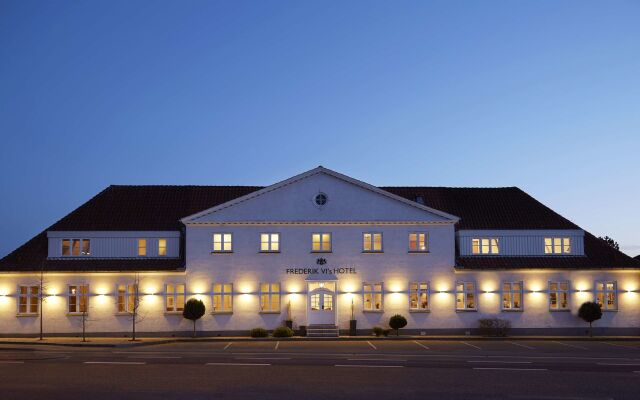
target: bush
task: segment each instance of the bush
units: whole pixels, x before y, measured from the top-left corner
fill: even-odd
[[[286,326],[280,326],[276,328],[275,328],[273,332],[273,337],[290,337],[294,335],[294,333],[292,329]]]
[[[584,302],[580,307],[578,313],[578,317],[589,323],[589,336],[592,337],[592,323],[597,320],[599,320],[602,316],[602,312],[601,307],[598,303],[592,302]]]
[[[390,333],[390,329],[384,329],[382,333],[383,333],[383,336],[388,337],[389,333]]]
[[[250,332],[250,336],[254,338],[264,337],[268,337],[268,332],[266,329],[262,328],[252,328]]]
[[[379,337],[383,335],[385,330],[383,328],[379,327],[375,326],[372,331],[375,336]]]
[[[396,335],[399,336],[399,329],[403,328],[407,325],[407,321],[405,317],[399,314],[396,314],[391,317],[389,321],[389,326],[396,331]]]
[[[506,337],[511,327],[511,323],[509,320],[505,320],[497,318],[484,318],[479,320],[480,335],[489,336]]]

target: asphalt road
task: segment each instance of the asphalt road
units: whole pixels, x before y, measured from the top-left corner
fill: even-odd
[[[299,342],[279,341],[175,343],[132,348],[84,348],[0,345],[0,399],[65,399],[88,396],[92,399],[210,399],[230,398],[289,399],[383,399],[387,398],[492,399],[640,399],[640,342],[566,341],[448,341],[433,340],[372,341],[363,340],[354,342]]]

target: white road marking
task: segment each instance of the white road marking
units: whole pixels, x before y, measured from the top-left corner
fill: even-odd
[[[585,347],[579,346],[577,345],[569,344],[557,341],[553,341],[551,342],[555,343],[569,347],[575,348],[583,350],[589,350]]]
[[[521,371],[548,371],[548,369],[540,368],[516,368],[496,367],[475,367],[472,369],[477,370],[500,370]]]
[[[536,349],[535,348],[530,346],[515,342],[511,342],[511,341],[507,343],[509,343],[513,345],[525,348],[532,350]]]
[[[427,350],[431,349],[430,348],[422,344],[417,341],[414,340],[413,342],[419,346]]]
[[[292,358],[278,357],[235,357],[235,359],[240,360],[289,360]]]
[[[229,342],[223,349],[223,350],[227,350],[232,344],[234,342]]]
[[[640,363],[597,363],[597,365],[610,366],[640,366]]]
[[[393,365],[364,365],[344,364],[336,364],[335,367],[347,367],[368,368],[402,368],[405,366]]]
[[[370,346],[375,350],[377,350],[377,347],[373,345],[370,341],[366,341],[369,345]]]
[[[207,363],[204,365],[217,366],[269,366],[272,364],[262,363]]]
[[[133,359],[179,359],[183,357],[179,356],[155,356],[151,355],[151,356],[140,355],[138,356],[130,356],[126,358]]]
[[[0,364],[22,364],[25,362],[23,361],[0,361]]]
[[[468,346],[472,347],[476,349],[481,350],[481,348],[475,345],[473,345],[469,343],[462,341],[460,342]]]
[[[274,350],[278,350],[278,348],[280,343],[278,340],[275,345]]]
[[[632,349],[638,349],[637,347],[626,345],[619,344],[615,343],[605,342],[599,342],[605,344],[612,346],[627,348]]]
[[[494,360],[496,361],[490,360],[474,360],[472,361],[468,361],[466,362],[473,363],[493,363],[512,364],[530,364],[533,362],[529,361],[506,361]]]
[[[404,359],[399,359],[379,358],[349,358],[346,360],[351,361],[380,361],[399,362],[405,362],[408,360]]]
[[[85,361],[84,364],[105,364],[124,365],[143,365],[147,363],[145,362],[129,362],[101,361]]]

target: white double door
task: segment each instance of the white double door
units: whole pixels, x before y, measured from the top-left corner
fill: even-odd
[[[322,324],[335,325],[336,321],[336,298],[334,292],[325,287],[321,287],[313,290],[308,293],[307,311],[308,321],[309,325]]]

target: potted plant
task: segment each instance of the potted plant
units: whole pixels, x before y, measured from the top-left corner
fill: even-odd
[[[354,312],[354,302],[352,297],[351,302],[351,307],[350,305],[351,315],[349,329],[349,335],[352,336],[356,336],[357,334],[357,320],[355,319]]]
[[[193,337],[196,338],[196,321],[202,317],[205,313],[205,306],[202,301],[195,298],[192,298],[187,301],[183,310],[183,318],[193,321]]]
[[[396,314],[391,317],[389,321],[389,326],[396,331],[396,335],[399,336],[399,328],[403,328],[407,325],[407,321],[405,317],[399,314]]]
[[[293,324],[291,312],[291,301],[289,300],[287,304],[287,316],[285,322],[285,326],[290,329],[294,328],[293,327]]]
[[[578,312],[578,316],[585,321],[589,323],[589,336],[592,337],[592,323],[597,320],[599,320],[602,316],[602,312],[601,307],[598,303],[594,302],[584,302],[580,307]]]

